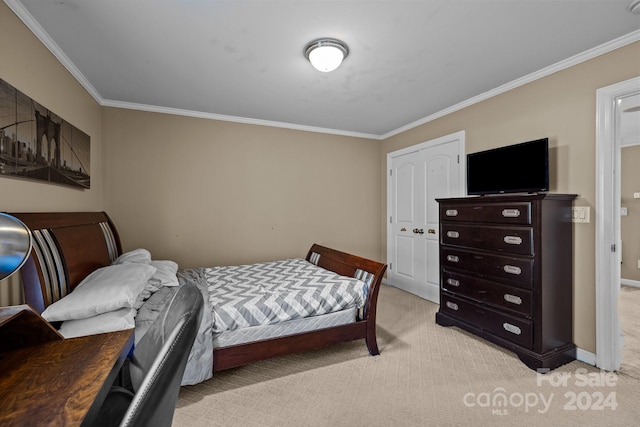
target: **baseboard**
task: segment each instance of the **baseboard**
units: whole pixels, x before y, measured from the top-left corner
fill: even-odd
[[[577,347],[576,352],[576,359],[583,362],[593,366],[596,366],[596,354],[593,353],[582,349]]]
[[[640,281],[628,279],[621,279],[621,285],[625,285],[629,286],[636,287],[640,288]]]

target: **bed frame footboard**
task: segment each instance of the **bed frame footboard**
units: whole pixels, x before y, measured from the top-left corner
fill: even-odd
[[[345,276],[362,278],[369,287],[363,317],[353,323],[281,337],[225,347],[215,349],[213,353],[213,371],[215,372],[275,357],[301,352],[314,350],[337,344],[360,339],[364,339],[370,355],[374,356],[379,354],[376,332],[376,312],[379,287],[387,267],[385,264],[314,244],[307,254],[306,260],[321,267]]]

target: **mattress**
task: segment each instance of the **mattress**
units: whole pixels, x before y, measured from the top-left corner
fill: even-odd
[[[352,323],[356,322],[357,309],[353,307],[343,310],[323,315],[286,321],[281,323],[262,325],[232,330],[218,334],[213,340],[213,348],[218,348],[241,344],[265,339],[274,338],[331,327]]]

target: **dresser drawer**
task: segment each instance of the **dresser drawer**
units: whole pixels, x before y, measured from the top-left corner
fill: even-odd
[[[441,254],[440,263],[442,268],[451,268],[483,277],[490,277],[495,278],[503,282],[526,288],[531,288],[533,283],[533,258],[503,256],[463,250],[454,248],[447,246],[441,246]]]
[[[489,304],[501,309],[506,309],[520,315],[532,317],[532,292],[521,288],[513,287],[471,276],[461,274],[444,269],[442,269],[442,289],[477,301],[483,303]]]
[[[460,204],[440,204],[439,213],[441,221],[480,222],[495,223],[518,224],[531,224],[532,220],[532,206],[531,202],[489,203],[478,201],[478,203]]]
[[[533,323],[529,320],[520,318],[501,312],[497,311],[476,303],[442,292],[440,300],[440,311],[452,317],[454,317],[475,327],[483,330],[526,348],[531,349],[533,342]]]
[[[526,255],[533,255],[534,238],[532,227],[526,227],[510,226],[506,227],[500,226],[484,226],[443,222],[441,225],[441,239],[443,244],[508,252]]]

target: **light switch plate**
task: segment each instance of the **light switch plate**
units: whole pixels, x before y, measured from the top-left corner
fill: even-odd
[[[573,207],[572,210],[572,222],[579,223],[589,223],[590,221],[590,207],[586,206],[581,206],[583,207]]]

